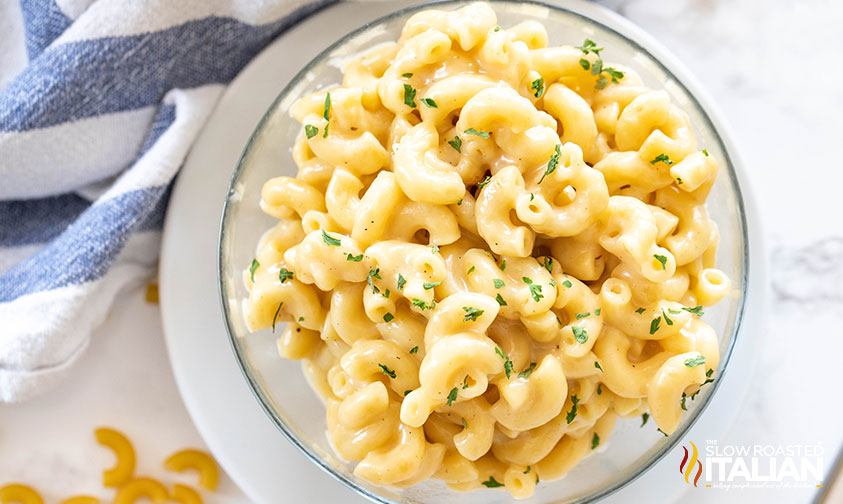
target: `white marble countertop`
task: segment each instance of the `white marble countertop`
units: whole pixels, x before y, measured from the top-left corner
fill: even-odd
[[[838,116],[843,107],[842,67],[830,58],[843,49],[843,4],[826,0],[787,1],[721,0],[606,0],[600,2],[634,21],[674,51],[699,78],[720,107],[731,128],[761,210],[770,261],[770,307],[758,367],[748,400],[743,405],[729,442],[749,444],[820,444],[824,449],[827,472],[843,442],[843,406],[834,383],[843,351],[843,199],[837,193],[843,181],[837,146],[843,132]],[[97,425],[111,425],[126,431],[139,451],[138,474],[164,475],[159,463],[168,453],[182,447],[203,445],[178,395],[168,363],[157,306],[143,301],[143,285],[120,295],[107,322],[96,331],[91,347],[74,375],[50,394],[22,405],[0,405],[0,485],[11,480],[29,481],[40,490],[48,503],[81,492],[97,494],[101,469],[112,463],[109,455],[95,445],[92,430]],[[722,493],[717,499],[728,502],[808,502],[815,491],[747,490]],[[245,502],[245,498],[229,479],[224,478],[220,489],[208,502]],[[705,494],[688,492],[690,502],[705,502]]]

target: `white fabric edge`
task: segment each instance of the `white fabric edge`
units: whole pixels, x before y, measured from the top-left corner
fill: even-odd
[[[21,402],[48,391],[56,385],[72,370],[74,362],[82,355],[90,340],[92,330],[103,322],[115,297],[122,289],[134,284],[150,274],[157,260],[161,231],[148,231],[133,234],[106,274],[98,280],[30,294],[0,305],[0,318],[3,322],[3,331],[0,335],[0,402]]]

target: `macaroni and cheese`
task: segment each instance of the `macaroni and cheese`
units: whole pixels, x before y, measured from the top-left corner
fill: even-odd
[[[717,333],[701,319],[702,308],[716,303],[729,292],[729,278],[714,266],[719,234],[704,205],[719,169],[716,160],[696,144],[687,115],[663,91],[648,89],[632,69],[604,63],[601,46],[588,39],[580,46],[551,47],[543,25],[530,21],[502,29],[488,3],[474,3],[454,11],[426,10],[409,18],[398,42],[377,46],[346,63],[342,84],[301,98],[290,111],[303,126],[291,154],[298,168],[297,177],[277,176],[263,185],[260,208],[279,221],[259,241],[256,257],[243,275],[250,294],[243,308],[248,329],[277,331],[280,356],[302,360],[305,374],[326,405],[328,435],[339,457],[358,462],[354,474],[378,484],[404,487],[435,477],[457,490],[502,486],[516,498],[530,497],[539,481],[559,478],[607,440],[618,417],[649,415],[667,436],[678,428],[686,400],[712,379],[720,358]]]

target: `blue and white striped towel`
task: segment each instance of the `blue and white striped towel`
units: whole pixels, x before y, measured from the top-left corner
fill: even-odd
[[[91,330],[103,321],[116,294],[127,285],[147,277],[157,260],[162,220],[172,182],[192,143],[224,88],[246,63],[281,32],[329,0],[40,0],[21,0],[20,8],[8,0],[0,12],[0,65],[15,59],[8,52],[25,45],[24,67],[9,77],[10,69],[0,66],[0,402],[22,401],[51,389],[67,374],[88,345]],[[23,29],[7,29],[18,23]]]

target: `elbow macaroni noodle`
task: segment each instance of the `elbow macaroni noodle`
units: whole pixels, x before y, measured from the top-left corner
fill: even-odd
[[[95,429],[95,436],[98,443],[112,450],[116,458],[116,464],[110,469],[103,471],[103,487],[113,487],[115,493],[112,502],[120,504],[132,504],[136,502],[152,502],[156,503],[175,502],[186,504],[203,504],[202,496],[192,487],[179,483],[174,483],[170,492],[162,482],[152,478],[135,476],[135,450],[130,440],[119,431],[105,427]],[[163,467],[172,472],[182,472],[186,470],[195,470],[199,476],[199,485],[210,492],[216,490],[219,478],[219,471],[213,458],[206,453],[195,449],[185,449],[174,453],[164,461]],[[0,486],[0,503],[43,504],[44,501],[36,490],[26,485],[18,483],[10,483]],[[103,501],[98,497],[87,495],[77,495],[61,500],[61,504],[97,504]]]
[[[302,360],[305,373],[326,404],[328,435],[341,458],[359,461],[354,473],[377,484],[405,487],[433,477],[458,490],[502,486],[518,499],[531,496],[540,480],[560,478],[609,436],[617,419],[649,412],[666,435],[678,429],[685,398],[710,380],[719,363],[718,336],[700,317],[702,307],[715,304],[729,292],[729,277],[713,267],[719,234],[704,205],[718,170],[716,159],[697,147],[687,115],[662,91],[649,90],[633,71],[603,66],[599,48],[588,39],[581,47],[549,47],[545,28],[533,20],[502,30],[488,4],[475,3],[454,11],[428,10],[410,17],[398,42],[376,47],[347,63],[343,84],[302,98],[290,111],[304,126],[292,152],[299,176],[272,178],[262,187],[261,208],[279,222],[261,238],[255,260],[243,276],[250,293],[243,306],[250,331],[281,326],[277,349],[282,357]]]

